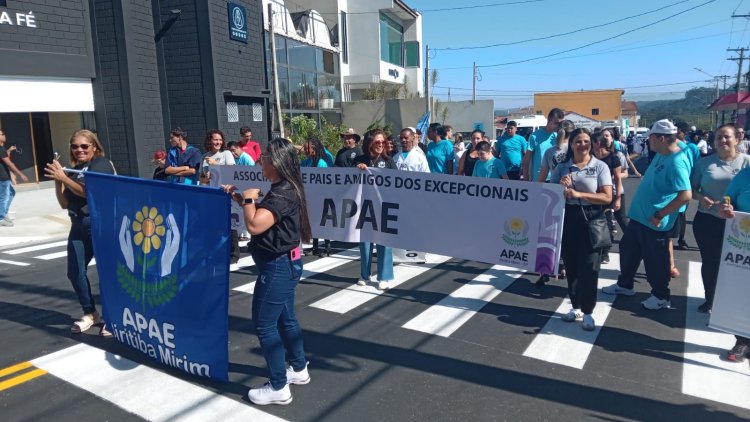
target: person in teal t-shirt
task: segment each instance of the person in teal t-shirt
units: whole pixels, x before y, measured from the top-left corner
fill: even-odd
[[[542,158],[547,150],[555,144],[556,140],[557,132],[564,117],[564,112],[558,108],[553,108],[548,114],[546,126],[537,130],[530,136],[527,148],[522,161],[524,179],[528,181],[536,181],[539,172],[541,168]],[[549,182],[549,174],[547,180]]]
[[[517,134],[517,123],[514,121],[509,121],[506,126],[505,133],[496,141],[495,150],[499,153],[499,157],[507,170],[508,177],[513,180],[520,180],[521,167],[524,153],[528,148],[528,141],[522,136]]]
[[[255,162],[250,155],[243,151],[238,142],[232,141],[227,144],[227,149],[231,152],[235,159],[235,164],[243,166],[254,166]]]
[[[453,174],[453,165],[455,156],[452,142],[447,139],[447,132],[444,126],[438,123],[432,123],[428,129],[427,136],[431,141],[427,147],[426,156],[431,172],[434,173]]]
[[[477,177],[504,179],[508,179],[506,169],[501,160],[495,158],[492,154],[490,142],[482,141],[476,145],[479,159],[475,164],[473,171],[472,176]]]
[[[669,232],[675,224],[678,212],[691,198],[690,172],[691,168],[690,158],[680,149],[675,136],[677,129],[669,120],[664,119],[656,122],[648,133],[650,147],[656,154],[632,200],[629,214],[630,220],[619,246],[621,273],[616,284],[602,288],[605,294],[620,294],[632,296],[636,293],[633,287],[635,273],[643,259],[647,279],[652,288],[650,297],[641,303],[646,309],[655,310],[671,307],[669,285],[671,267],[669,245]]]

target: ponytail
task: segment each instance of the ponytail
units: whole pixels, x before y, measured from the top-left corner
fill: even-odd
[[[567,143],[571,133],[576,129],[575,124],[571,121],[566,119],[561,122],[560,128],[557,133],[556,145],[559,149],[563,145]]]

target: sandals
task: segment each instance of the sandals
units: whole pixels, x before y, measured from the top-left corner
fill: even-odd
[[[90,314],[84,314],[79,320],[75,321],[71,327],[71,333],[81,333],[86,331],[99,322],[99,313],[95,311]]]

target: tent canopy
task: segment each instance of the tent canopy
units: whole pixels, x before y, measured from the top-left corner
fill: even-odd
[[[733,93],[724,95],[712,103],[707,109],[711,111],[721,111],[741,109],[746,109],[750,108],[750,93],[746,92],[741,92],[737,93]]]

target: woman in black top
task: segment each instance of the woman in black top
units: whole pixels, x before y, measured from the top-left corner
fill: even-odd
[[[62,165],[55,159],[45,167],[45,175],[55,181],[55,191],[58,202],[63,209],[67,209],[71,220],[71,227],[67,244],[67,274],[77,295],[84,315],[71,326],[71,332],[80,334],[99,322],[99,314],[96,309],[87,272],[88,266],[94,256],[91,232],[91,222],[87,203],[84,172],[91,171],[100,173],[113,174],[114,169],[110,161],[105,158],[103,148],[96,135],[88,130],[79,130],[73,134],[70,140],[69,158],[75,169],[82,172],[68,175]],[[102,325],[100,335],[112,336]]]
[[[369,167],[376,168],[380,168],[397,169],[396,165],[392,158],[386,154],[385,149],[386,134],[380,129],[375,129],[368,133],[364,141],[363,149],[365,153],[355,159],[356,165],[360,170],[365,170]],[[394,279],[393,270],[393,263],[392,248],[381,245],[376,245],[378,258],[377,267],[377,273],[378,289],[383,290],[390,288],[390,281]],[[360,243],[360,277],[357,284],[364,287],[370,280],[372,257],[372,243]]]
[[[472,176],[474,167],[476,163],[479,159],[478,152],[476,149],[476,145],[483,140],[484,132],[480,130],[474,130],[471,135],[471,143],[468,148],[461,157],[461,158],[458,164],[458,175]]]
[[[303,345],[302,333],[294,309],[294,294],[303,270],[303,263],[301,258],[300,241],[309,242],[311,237],[305,194],[296,149],[289,140],[277,138],[270,142],[261,157],[263,175],[273,183],[270,190],[261,202],[256,203],[260,195],[259,189],[247,189],[240,195],[233,186],[223,186],[243,206],[245,225],[252,236],[249,246],[250,252],[259,271],[253,294],[252,317],[263,354],[269,369],[269,381],[259,388],[249,390],[248,397],[254,404],[289,404],[292,400],[289,384],[306,384],[310,381]],[[285,358],[288,354],[290,366],[286,367]]]

